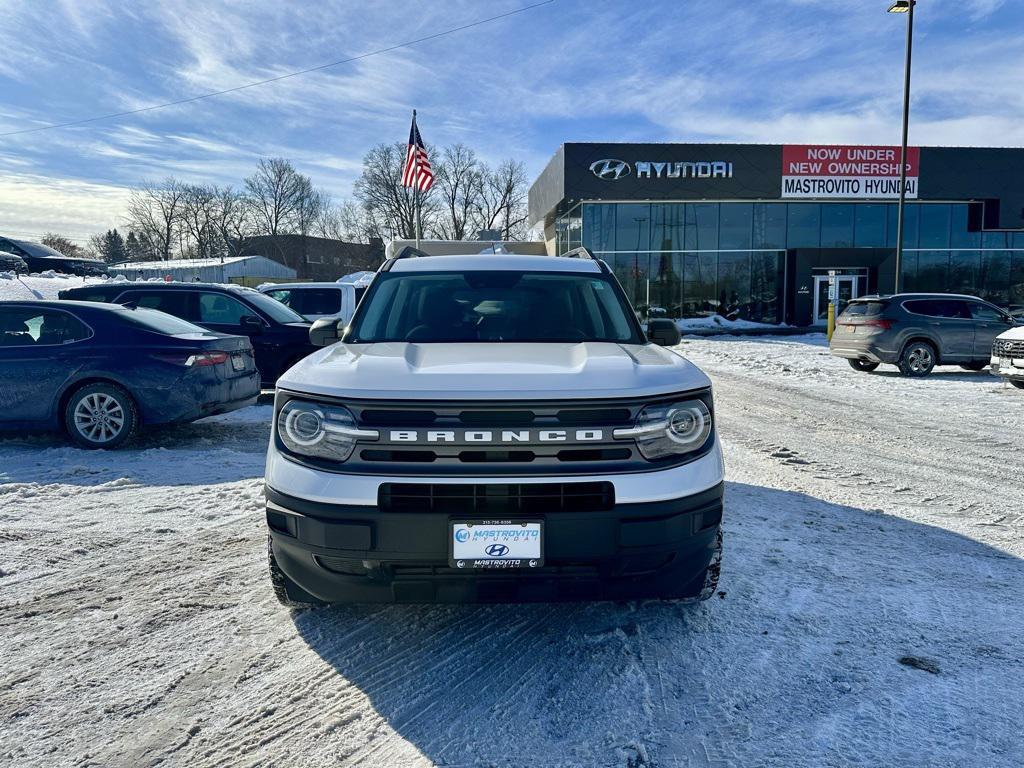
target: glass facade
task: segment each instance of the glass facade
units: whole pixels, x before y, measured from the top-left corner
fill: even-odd
[[[557,248],[560,253],[583,244],[608,262],[641,315],[681,318],[715,315],[766,323],[783,323],[788,249],[895,248],[897,209],[895,202],[734,202],[714,203],[581,203],[556,221]],[[1002,306],[1024,305],[1024,232],[969,230],[968,203],[914,202],[906,203],[901,290],[909,291],[972,293]]]

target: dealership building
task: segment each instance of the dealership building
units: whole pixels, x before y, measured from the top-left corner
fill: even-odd
[[[549,253],[556,254],[583,245],[609,263],[640,312],[672,317],[696,317],[719,314],[756,322],[805,326],[823,324],[827,316],[829,274],[834,276],[840,303],[864,294],[892,292],[895,281],[900,148],[879,146],[799,145],[568,143],[561,146],[528,193],[531,225],[542,229]],[[1024,305],[1024,148],[910,147],[908,151],[901,291],[971,293],[1005,307]]]

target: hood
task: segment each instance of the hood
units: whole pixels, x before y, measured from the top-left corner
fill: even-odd
[[[547,399],[640,397],[692,390],[711,386],[705,373],[677,353],[652,344],[633,345],[599,342],[563,343],[429,343],[388,342],[362,345],[336,344],[307,357],[288,371],[278,382],[279,387],[315,394],[368,399]]]
[[[1024,325],[1020,325],[1006,331],[998,336],[997,339],[1008,340],[1024,340]]]

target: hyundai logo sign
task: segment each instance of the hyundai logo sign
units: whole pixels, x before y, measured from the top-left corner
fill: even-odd
[[[692,161],[680,162],[658,161],[636,161],[634,165],[637,179],[732,179],[734,174],[733,163],[724,161]],[[629,176],[634,169],[628,162],[616,159],[602,159],[591,164],[590,170],[599,179],[613,181]]]
[[[486,554],[492,557],[501,557],[505,555],[509,552],[509,548],[505,545],[501,544],[492,544],[485,549]]]
[[[617,180],[629,175],[631,170],[629,164],[625,161],[614,159],[605,159],[594,162],[590,167],[591,172],[600,179],[607,180]]]

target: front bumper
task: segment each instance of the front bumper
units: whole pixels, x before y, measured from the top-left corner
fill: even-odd
[[[448,567],[449,521],[468,517],[443,511],[385,511],[377,506],[381,484],[408,483],[410,478],[337,475],[294,464],[270,448],[267,472],[267,516],[274,554],[282,571],[309,595],[326,602],[432,602],[541,601],[575,599],[619,599],[682,596],[704,572],[715,553],[723,508],[724,468],[719,444],[710,453],[682,467],[652,472],[601,476],[492,478],[440,477],[414,480],[421,483],[489,485],[606,482],[614,485],[614,506],[602,510],[556,511],[521,516],[544,522],[544,566],[535,569],[466,572]],[[515,512],[501,516],[516,520]]]
[[[537,569],[465,571],[449,567],[447,544],[450,520],[465,516],[438,512],[398,512],[306,502],[267,488],[267,514],[274,554],[282,571],[303,590],[324,602],[419,602],[551,601],[573,599],[618,599],[683,596],[692,592],[714,555],[722,516],[724,483],[692,496],[666,501],[637,504],[618,504],[606,511],[543,513],[545,564]]]
[[[990,361],[991,365],[990,370],[992,374],[1013,381],[1024,381],[1024,358],[1004,358],[992,356]]]

